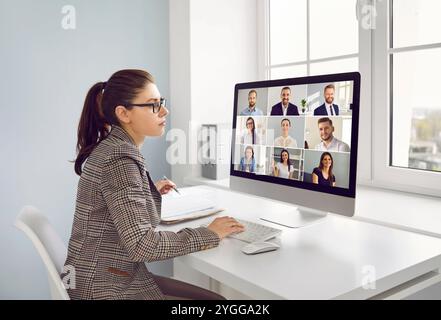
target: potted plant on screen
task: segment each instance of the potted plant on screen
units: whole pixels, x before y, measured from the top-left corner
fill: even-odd
[[[307,108],[307,101],[306,99],[302,99],[301,101],[302,109],[302,113],[306,113],[305,112]]]

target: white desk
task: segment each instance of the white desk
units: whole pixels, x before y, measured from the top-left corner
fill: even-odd
[[[244,243],[234,239],[224,239],[219,247],[177,258],[176,262],[192,268],[252,298],[259,299],[357,299],[380,298],[403,298],[440,281],[441,255],[441,239],[373,224],[335,215],[331,215],[311,225],[298,229],[280,227],[283,231],[281,236],[275,240],[280,242],[282,248],[277,251],[253,256],[244,255],[240,250]],[[284,204],[257,197],[206,186],[180,188],[181,193],[187,194],[204,195],[227,209],[222,214],[267,224],[257,218],[264,213],[289,210],[289,206]],[[214,218],[212,217],[173,226],[161,227],[161,229],[176,231],[184,227],[194,227]],[[369,277],[376,278],[375,289],[363,289]]]

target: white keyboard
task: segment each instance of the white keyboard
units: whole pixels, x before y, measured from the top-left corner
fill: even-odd
[[[248,243],[252,243],[258,241],[265,241],[274,237],[280,234],[282,230],[266,226],[261,224],[248,221],[245,220],[235,219],[240,223],[244,225],[245,231],[235,234],[230,235],[229,237],[243,241]]]

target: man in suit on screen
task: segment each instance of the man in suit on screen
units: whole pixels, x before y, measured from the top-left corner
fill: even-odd
[[[272,107],[271,112],[271,116],[299,116],[298,108],[296,105],[292,104],[289,102],[291,98],[291,89],[288,87],[284,87],[281,91],[281,102],[280,102]]]
[[[314,110],[314,116],[339,116],[339,109],[338,105],[334,104],[335,86],[332,84],[330,84],[325,87],[324,91],[324,95],[325,103],[319,107]]]

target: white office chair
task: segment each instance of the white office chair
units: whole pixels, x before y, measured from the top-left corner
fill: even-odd
[[[15,226],[26,234],[32,242],[40,255],[47,270],[52,300],[69,300],[68,294],[60,277],[67,253],[67,248],[46,217],[39,212],[39,210],[31,206],[25,206],[18,215],[15,222]]]

